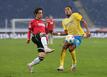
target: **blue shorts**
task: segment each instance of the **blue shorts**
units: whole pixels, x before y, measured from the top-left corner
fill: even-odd
[[[74,40],[73,44],[77,47],[81,44],[82,40],[83,37],[81,36],[74,36]]]

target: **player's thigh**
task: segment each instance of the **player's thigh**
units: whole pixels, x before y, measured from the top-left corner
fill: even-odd
[[[70,48],[69,47],[70,44],[68,42],[64,42],[63,46],[63,50],[64,49]]]
[[[34,44],[35,43],[36,44],[38,48],[43,48],[43,44],[42,46],[40,35],[39,34],[37,35],[32,36],[32,40]]]
[[[72,44],[70,45],[69,46],[69,51],[72,52],[76,47],[76,46]]]

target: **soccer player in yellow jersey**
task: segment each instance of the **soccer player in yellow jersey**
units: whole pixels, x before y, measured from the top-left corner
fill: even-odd
[[[66,53],[66,51],[68,48],[72,58],[72,62],[71,69],[73,71],[77,70],[76,69],[77,62],[75,52],[76,47],[80,45],[83,37],[89,37],[90,36],[90,32],[87,26],[87,25],[86,21],[85,21],[80,13],[76,12],[72,12],[72,7],[68,6],[64,8],[66,9],[64,10],[67,17],[68,18],[63,19],[62,24],[62,25],[64,29],[65,34],[67,34],[67,36],[65,37],[72,35],[74,36],[74,41],[72,42],[67,42],[65,39],[64,44],[64,46],[63,44],[60,60],[60,65],[57,70],[59,71],[63,71],[64,69],[64,61]],[[86,29],[86,31],[85,33],[80,24],[80,23],[81,21],[82,23],[83,24],[85,29]]]

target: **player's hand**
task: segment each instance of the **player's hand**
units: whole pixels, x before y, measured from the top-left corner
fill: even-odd
[[[90,32],[86,32],[87,37],[90,37],[91,35],[91,33]]]
[[[84,35],[85,38],[87,38],[91,36],[91,33],[90,32],[86,32]]]
[[[30,42],[30,40],[27,40],[27,44],[31,43]]]
[[[90,32],[86,32],[84,35],[85,38],[87,38],[91,36],[91,33]]]

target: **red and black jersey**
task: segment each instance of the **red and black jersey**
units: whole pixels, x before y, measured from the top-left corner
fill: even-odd
[[[41,20],[35,19],[31,21],[28,28],[29,28],[30,31],[34,34],[41,33],[45,33],[45,25],[43,21]]]
[[[29,31],[28,32],[27,37],[30,41],[30,37],[31,33],[35,35],[39,33],[46,33],[45,30],[45,25],[43,21],[44,20],[35,19],[31,21],[28,27]]]

